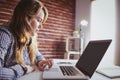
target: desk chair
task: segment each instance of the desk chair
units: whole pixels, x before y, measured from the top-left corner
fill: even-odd
[[[74,55],[74,59],[78,59],[80,56],[80,38],[78,37],[69,36],[68,38],[67,36],[66,43],[66,52],[64,56],[64,58],[70,59],[70,55],[73,54]]]

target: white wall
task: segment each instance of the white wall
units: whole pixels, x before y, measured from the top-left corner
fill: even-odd
[[[87,43],[91,38],[91,40],[104,39],[112,39],[112,42],[108,49],[99,66],[100,67],[106,67],[114,65],[115,59],[114,60],[115,54],[115,47],[116,39],[115,41],[116,25],[116,12],[115,1],[117,0],[96,0],[91,3],[90,4],[90,0],[76,0],[76,20],[75,18],[76,22],[76,29],[80,29],[78,27],[80,22],[82,19],[86,19],[87,20],[89,24],[87,29],[86,32],[86,39],[85,43],[87,44]]]
[[[107,67],[113,65],[114,65],[114,61],[115,51],[114,52],[115,48],[115,43],[116,39],[115,41],[116,24],[116,11],[115,0],[97,0],[92,2],[91,13],[91,38],[89,39],[112,39],[112,42],[105,55],[103,58],[101,64],[100,62],[100,67]]]

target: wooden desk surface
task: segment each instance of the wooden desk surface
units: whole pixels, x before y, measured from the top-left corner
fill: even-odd
[[[36,68],[36,71],[33,72],[29,74],[27,74],[24,76],[23,76],[17,80],[42,80],[42,72],[40,71]],[[91,78],[90,80],[120,80],[120,78],[112,79],[111,79],[100,74],[95,72]],[[73,63],[74,64],[78,61],[76,60],[68,60],[58,59],[54,59],[55,62],[53,63],[57,63],[57,61],[62,60],[63,61],[67,61],[68,63],[68,61]]]

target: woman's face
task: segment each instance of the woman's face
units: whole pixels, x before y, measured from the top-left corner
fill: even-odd
[[[42,9],[41,11],[30,20],[30,24],[32,28],[34,33],[38,32],[39,28],[42,27],[42,21],[44,17],[44,13]]]

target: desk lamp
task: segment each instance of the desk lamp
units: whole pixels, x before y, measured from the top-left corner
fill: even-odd
[[[88,25],[88,21],[84,20],[81,20],[80,25],[80,29],[79,33],[80,37],[80,46],[81,54],[82,54],[84,49],[85,43],[85,30]]]

